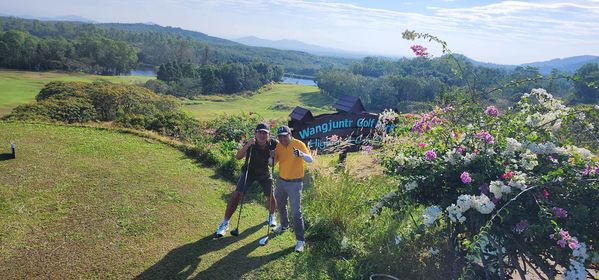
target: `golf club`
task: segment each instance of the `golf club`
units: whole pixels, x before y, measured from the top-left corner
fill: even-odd
[[[269,200],[267,212],[268,212],[267,224],[266,229],[267,227],[267,233],[265,237],[261,239],[260,239],[259,243],[262,247],[268,243],[270,232],[270,220],[269,222],[270,214],[270,205],[271,207],[270,199],[274,197],[274,187],[276,186],[276,182],[277,181],[273,180],[273,185],[271,186],[271,190],[270,197],[267,199]],[[274,176],[274,167],[275,163],[273,157],[272,162],[271,171],[271,175]],[[271,150],[273,150],[271,144]]]
[[[249,155],[246,161],[246,170],[244,182],[244,192],[242,192],[242,196],[241,203],[238,215],[237,226],[237,227],[229,233],[234,236],[238,236],[239,234],[239,227],[241,214],[243,207],[245,195],[245,191],[247,187],[246,184],[247,184],[247,180],[249,169],[249,165],[250,165],[253,148],[253,144],[250,148]]]

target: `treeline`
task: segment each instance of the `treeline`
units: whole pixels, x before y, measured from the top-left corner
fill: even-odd
[[[113,40],[104,36],[96,34],[83,34],[70,40],[61,37],[55,38],[47,38],[35,36],[25,31],[11,30],[7,32],[0,32],[0,67],[15,69],[38,71],[47,70],[82,71],[99,74],[116,75],[130,72],[137,64],[137,57],[135,49],[125,42]]]
[[[376,110],[387,108],[395,108],[401,111],[415,111],[431,107],[428,102],[441,98],[448,93],[454,93],[459,90],[477,93],[480,100],[502,106],[508,106],[518,99],[522,93],[529,92],[533,88],[543,87],[553,94],[572,102],[595,103],[599,101],[599,94],[592,83],[599,84],[599,72],[596,64],[585,65],[571,78],[562,78],[566,75],[555,70],[550,75],[542,76],[538,69],[533,67],[518,67],[513,70],[506,70],[474,66],[462,56],[455,56],[455,60],[445,57],[430,59],[422,57],[411,59],[404,58],[396,60],[368,57],[351,65],[348,70],[338,69],[328,69],[320,71],[317,76],[317,84],[323,94],[336,98],[345,94],[359,96],[369,109]]]
[[[253,91],[272,81],[277,82],[281,80],[283,75],[283,70],[277,66],[273,66],[260,62],[256,62],[247,64],[235,63],[198,65],[190,63],[184,63],[170,62],[160,66],[157,76],[158,80],[147,81],[146,86],[158,93],[187,97],[193,97],[201,94],[224,93],[229,94],[244,91]]]
[[[240,63],[244,64],[259,61],[274,65],[293,73],[313,75],[320,69],[327,67],[346,67],[354,60],[341,58],[321,57],[301,52],[280,50],[247,46],[223,39],[208,36],[199,32],[188,31],[177,28],[143,24],[94,24],[74,22],[63,22],[30,20],[8,17],[0,17],[0,32],[20,31],[26,34],[27,38],[35,37],[37,41],[46,41],[50,46],[58,42],[63,45],[73,44],[77,41],[82,42],[89,39],[105,43],[109,46],[93,44],[94,48],[90,47],[86,49],[88,53],[75,56],[75,50],[68,52],[66,47],[48,51],[51,54],[39,53],[52,61],[67,61],[67,63],[44,64],[46,68],[39,64],[39,70],[49,69],[72,70],[86,70],[110,65],[96,60],[102,61],[108,56],[124,56],[105,49],[116,43],[126,44],[127,57],[140,64],[157,67],[168,62],[190,63],[202,65],[211,64]],[[13,52],[19,52],[19,56],[33,57],[38,44],[25,40],[25,44],[13,45]],[[33,63],[33,59],[12,61],[7,64],[0,64],[0,67],[4,67],[35,70],[38,64]],[[101,72],[115,67],[111,67],[95,70]],[[89,52],[96,52],[92,56]]]

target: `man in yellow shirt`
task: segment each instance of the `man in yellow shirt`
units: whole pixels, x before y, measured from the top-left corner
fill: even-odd
[[[304,169],[304,162],[311,163],[312,159],[310,152],[304,143],[299,140],[292,138],[290,128],[286,126],[282,126],[277,130],[279,143],[276,146],[274,153],[275,162],[279,163],[279,178],[278,176],[275,192],[275,197],[280,218],[280,225],[274,230],[280,232],[286,229],[289,223],[287,208],[287,200],[289,199],[294,221],[294,230],[297,242],[295,249],[296,252],[302,252],[304,248],[304,225],[303,216],[301,210],[301,192],[303,187]]]

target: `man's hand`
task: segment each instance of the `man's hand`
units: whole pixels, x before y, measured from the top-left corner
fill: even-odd
[[[296,157],[303,157],[304,153],[299,150],[295,148],[293,148],[293,152]]]
[[[254,138],[250,138],[248,141],[248,145],[250,145],[250,146],[255,144],[256,143],[256,139]]]

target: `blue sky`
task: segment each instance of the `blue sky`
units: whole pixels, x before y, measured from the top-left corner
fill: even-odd
[[[10,1],[0,1],[0,13],[14,15],[49,16],[77,15],[100,22],[148,22],[185,28],[224,38],[237,38],[251,35],[269,39],[294,39],[317,45],[365,53],[400,56],[410,54],[409,45],[420,44],[427,46],[433,55],[439,55],[439,49],[427,42],[408,42],[401,39],[401,34],[406,28],[433,34],[447,41],[452,52],[462,53],[477,60],[505,64],[516,64],[579,55],[599,55],[599,0],[525,1],[474,1],[468,0],[408,1],[375,0],[371,1],[311,0],[137,0],[130,1],[66,0],[42,1],[26,0]]]

